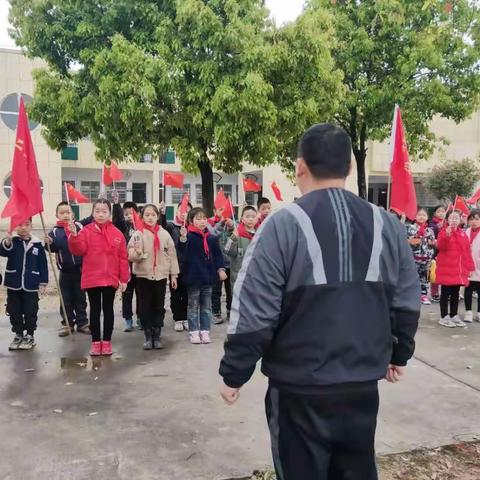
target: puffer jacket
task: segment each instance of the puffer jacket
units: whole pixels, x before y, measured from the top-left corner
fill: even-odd
[[[160,250],[157,254],[157,263],[154,267],[154,234],[148,230],[140,231],[135,231],[131,238],[128,246],[129,255],[129,259],[133,264],[133,273],[138,277],[157,281],[162,280],[171,276],[175,279],[179,274],[179,268],[174,241],[168,232],[164,228],[159,228],[158,235],[160,242]],[[138,256],[134,248],[136,240],[140,242],[144,256]]]
[[[471,240],[472,230],[470,227],[466,232],[466,234],[469,239],[471,247],[471,251],[473,259],[475,265],[475,269],[471,275],[470,280],[473,281],[480,281],[480,234],[476,235],[473,241]]]
[[[439,234],[437,246],[438,252],[436,270],[436,283],[443,285],[461,285],[468,286],[470,273],[475,270],[475,265],[471,254],[469,238],[465,232],[458,228],[453,230],[450,236],[447,236],[446,229],[442,229]]]
[[[85,289],[110,286],[117,288],[120,283],[128,283],[130,276],[130,271],[125,238],[122,233],[110,222],[101,227],[95,223],[91,223],[82,229],[77,236],[69,236],[68,243],[71,253],[75,255],[83,257],[83,265],[81,283],[81,288]],[[105,228],[105,232],[101,231]]]
[[[248,238],[243,237],[239,237],[232,235],[227,242],[224,248],[224,251],[230,260],[230,278],[232,289],[236,281],[242,265],[247,249],[252,241]]]

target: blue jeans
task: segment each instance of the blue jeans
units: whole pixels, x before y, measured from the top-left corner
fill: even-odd
[[[188,309],[187,314],[189,329],[190,332],[197,331],[210,331],[210,329],[212,318],[212,286],[202,286],[201,287],[193,286],[188,286]]]

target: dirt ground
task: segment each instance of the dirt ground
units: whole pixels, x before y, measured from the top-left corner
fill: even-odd
[[[415,450],[410,452],[383,456],[378,459],[380,475],[380,480],[480,480],[480,440],[479,442],[461,443],[433,449],[427,449]],[[250,480],[275,480],[275,475],[271,472],[257,472]]]

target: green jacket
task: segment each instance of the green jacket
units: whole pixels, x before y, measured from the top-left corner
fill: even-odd
[[[243,237],[238,237],[231,235],[225,245],[224,251],[230,260],[230,278],[232,290],[239,272],[242,266],[243,260],[247,249],[251,242],[251,240]]]

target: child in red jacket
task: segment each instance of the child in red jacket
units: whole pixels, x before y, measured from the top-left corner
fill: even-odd
[[[440,301],[441,317],[439,324],[446,327],[466,326],[458,315],[458,306],[460,286],[469,286],[469,276],[475,269],[470,247],[470,242],[466,234],[460,227],[461,219],[459,212],[453,211],[448,214],[446,219],[447,225],[439,233],[437,245],[438,253],[436,271],[436,280],[441,286],[441,294]]]
[[[93,216],[94,222],[88,225],[78,233],[73,222],[69,227],[69,237],[68,242],[70,250],[74,255],[83,256],[83,265],[81,281],[81,288],[87,291],[90,305],[90,326],[92,337],[92,344],[90,354],[93,356],[113,354],[111,340],[114,323],[114,299],[116,291],[119,287],[123,294],[127,286],[130,276],[130,272],[125,237],[111,222],[111,203],[104,199],[97,199],[93,205]],[[103,342],[101,338],[100,315],[102,308],[104,319]]]

